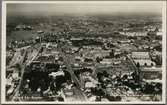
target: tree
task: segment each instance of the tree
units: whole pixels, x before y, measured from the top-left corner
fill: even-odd
[[[101,80],[102,75],[103,77],[103,73],[99,72],[98,71],[97,76],[99,83]]]
[[[116,96],[115,99],[115,101],[121,101],[121,96]]]
[[[112,49],[110,53],[109,53],[111,58],[115,57],[114,56],[114,52],[115,53],[113,49]]]
[[[100,96],[96,96],[96,100],[94,101],[101,101],[101,97]]]
[[[115,97],[113,96],[111,96],[107,94],[106,98],[110,101],[115,101]]]
[[[99,57],[97,57],[96,60],[96,62],[101,63],[99,62],[103,60],[103,59]]]
[[[135,79],[135,82],[136,80],[139,84],[140,80],[140,63],[138,61],[136,66],[137,68]]]
[[[156,58],[155,62],[156,62],[157,65],[162,65],[162,57],[157,55]]]
[[[123,75],[122,79],[128,79],[128,75],[126,74],[124,75]]]
[[[103,71],[103,75],[106,77],[110,76],[109,75],[106,71]]]
[[[58,97],[58,99],[57,97],[58,101],[64,101],[64,98],[62,97]]]
[[[20,64],[18,63],[16,64],[15,65],[15,66],[17,69],[19,73],[19,76],[21,76],[21,69],[22,69]]]

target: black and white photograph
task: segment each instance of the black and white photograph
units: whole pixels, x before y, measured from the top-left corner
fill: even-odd
[[[111,104],[115,103],[122,104],[129,104],[133,103],[142,104],[161,104],[165,103],[166,93],[166,1],[2,1],[2,23],[1,46],[1,99],[2,103],[28,104],[39,103],[53,104],[57,103],[64,104]]]

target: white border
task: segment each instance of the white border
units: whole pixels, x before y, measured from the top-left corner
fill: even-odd
[[[2,28],[1,45],[1,74],[1,103],[4,104],[165,104],[166,100],[165,101],[166,97],[166,1],[2,1]],[[148,3],[153,2],[158,3],[162,3],[163,9],[163,19],[162,17],[163,23],[163,38],[162,43],[163,52],[162,50],[163,66],[163,74],[162,72],[163,84],[162,101],[160,102],[125,102],[53,102],[55,101],[49,102],[35,102],[37,101],[32,102],[26,101],[28,102],[11,102],[13,101],[7,102],[5,100],[5,84],[4,80],[6,80],[5,75],[2,74],[6,74],[6,67],[5,69],[6,61],[6,26],[6,4],[11,3],[36,3],[46,4],[55,3],[90,3],[100,3],[98,4],[105,3],[112,3],[110,2],[114,3],[118,3],[122,2],[126,4],[133,3],[139,3],[143,2]]]
[[[0,27],[2,27],[1,42],[1,101],[2,103],[5,102],[5,90],[6,92],[5,84],[6,81],[5,80],[7,79],[5,79],[6,71],[5,73],[6,69],[5,67],[6,67],[5,61],[6,63],[6,55],[5,57],[6,53],[6,3],[4,2],[2,2],[2,7],[1,5],[2,9],[2,26]],[[4,83],[3,81],[4,81],[5,81]],[[3,74],[5,75],[2,75]]]

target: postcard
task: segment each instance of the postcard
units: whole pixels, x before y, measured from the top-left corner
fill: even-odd
[[[1,51],[1,100],[3,104],[88,104],[164,104],[166,95],[166,1],[2,1],[2,16]]]

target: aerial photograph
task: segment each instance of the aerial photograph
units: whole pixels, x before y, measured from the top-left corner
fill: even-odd
[[[163,3],[162,2],[115,2],[111,1],[105,2],[90,2],[86,1],[70,2],[65,1],[63,2],[43,3],[30,1],[29,3],[6,3],[6,39],[1,39],[6,41],[5,48],[6,53],[5,58],[5,74],[1,74],[6,79],[2,80],[5,89],[4,96],[6,102],[65,102],[82,102],[89,103],[94,102],[100,103],[123,102],[162,102],[164,99],[163,94],[165,90],[163,90],[164,82],[164,58],[163,54],[164,48],[163,14]]]

